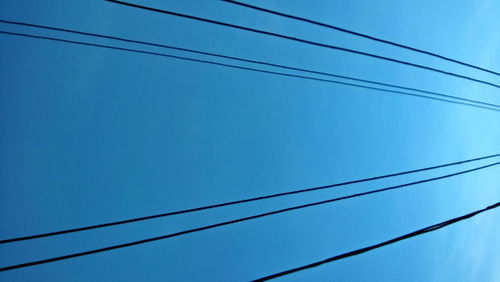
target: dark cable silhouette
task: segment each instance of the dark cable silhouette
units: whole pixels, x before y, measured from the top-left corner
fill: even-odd
[[[483,71],[500,76],[500,73],[481,67],[464,62],[428,51],[406,45],[383,39],[369,35],[357,32],[329,24],[324,23],[302,17],[292,15],[272,10],[241,2],[232,0],[221,0],[221,1],[234,4],[256,10],[280,16],[300,21],[305,22],[324,27],[356,36],[383,43],[424,54],[448,61],[472,68]]]
[[[450,163],[434,166],[413,170],[366,178],[354,180],[327,185],[284,192],[233,201],[187,209],[134,218],[81,227],[38,234],[7,239],[0,240],[0,244],[15,242],[65,234],[100,228],[147,220],[194,212],[216,208],[267,199],[302,193],[314,191],[360,183],[388,178],[415,173],[442,168],[452,166],[488,159],[500,156],[500,154],[496,154],[488,156]]]
[[[124,51],[157,56],[177,59],[181,60],[208,64],[231,68],[256,72],[296,78],[322,82],[348,86],[364,89],[410,96],[422,98],[449,103],[468,106],[500,112],[500,109],[469,103],[450,100],[413,93],[395,90],[374,87],[363,85],[313,77],[266,70],[240,66],[206,60],[192,58],[167,54],[163,53],[113,46],[79,41],[55,38],[54,37],[34,35],[25,33],[2,31],[0,29],[0,34],[4,34],[24,37],[48,40],[66,43],[103,48],[108,49]],[[460,100],[469,100],[452,96],[450,96]],[[497,107],[497,105],[491,105]]]
[[[305,208],[315,206],[321,205],[338,201],[387,191],[429,182],[464,174],[479,170],[498,165],[500,164],[500,162],[490,164],[475,168],[441,176],[403,184],[350,195],[302,205],[292,207],[241,218],[192,229],[160,236],[107,247],[56,257],[18,264],[0,268],[0,271],[6,271],[37,265],[84,256],[113,250],[142,244],[183,235],[241,222],[247,221],[272,215]]]
[[[266,35],[290,40],[307,44],[346,52],[384,60],[431,71],[468,80],[492,86],[500,89],[500,85],[494,83],[464,75],[458,74],[435,68],[392,58],[356,50],[322,43],[308,40],[287,35],[251,28],[204,18],[179,13],[145,6],[116,0],[105,0],[105,1],[141,9],[181,17],[228,27],[252,32]]]
[[[9,24],[26,26],[70,33],[115,40],[131,43],[182,51],[198,54],[222,58],[245,62],[269,66],[321,75],[361,82],[377,85],[391,87],[406,90],[448,98],[455,99],[467,102],[480,104],[489,107],[494,107],[500,109],[500,105],[493,104],[471,99],[463,98],[446,94],[430,91],[409,87],[375,81],[357,78],[341,75],[325,72],[277,64],[264,61],[260,61],[225,55],[221,54],[190,49],[162,44],[143,41],[125,38],[80,31],[48,26],[29,23],[5,20],[0,19],[0,22]]]
[[[348,252],[326,259],[306,265],[270,275],[254,280],[252,281],[265,281],[280,277],[296,272],[321,265],[327,263],[350,257],[357,255],[382,247],[407,239],[437,230],[466,219],[470,218],[486,211],[494,209],[499,207],[500,202],[497,203],[482,209],[448,220],[423,228],[401,236],[377,244],[352,251]]]
[[[344,182],[321,186],[290,191],[272,194],[250,198],[210,205],[203,206],[195,208],[169,212],[117,221],[63,230],[14,238],[0,240],[0,244],[10,243],[13,242],[40,238],[65,234],[106,227],[141,221],[170,216],[194,212],[216,208],[267,199],[308,192],[349,185],[399,176],[442,168],[493,158],[500,156],[500,154],[496,154],[487,156],[439,165],[412,170],[372,177],[348,181]]]

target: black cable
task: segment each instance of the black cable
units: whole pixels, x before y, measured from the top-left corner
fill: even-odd
[[[361,37],[371,40],[398,47],[424,54],[455,63],[465,66],[483,71],[500,76],[500,73],[481,67],[464,62],[428,51],[406,45],[383,39],[369,35],[357,32],[336,26],[301,17],[288,14],[268,9],[237,1],[231,0],[222,0],[222,1],[264,12],[288,18],[332,29],[342,32]]]
[[[500,162],[496,162],[491,164],[437,177],[422,180],[384,188],[369,191],[350,195],[302,205],[292,207],[273,211],[259,214],[252,216],[237,219],[218,223],[210,225],[178,232],[156,237],[116,245],[67,255],[18,264],[0,268],[0,271],[5,271],[53,262],[78,257],[89,255],[132,246],[151,242],[174,237],[187,234],[201,231],[223,226],[251,220],[285,212],[321,205],[338,201],[382,192],[434,181],[451,177],[479,170],[498,165],[500,164]]]
[[[423,228],[413,232],[370,246],[345,253],[326,259],[303,266],[284,271],[274,274],[270,275],[254,280],[255,281],[265,281],[273,279],[287,275],[296,272],[321,265],[327,263],[350,257],[357,255],[382,247],[410,238],[417,236],[440,229],[447,226],[472,217],[489,210],[491,210],[499,207],[500,202],[497,203],[482,209],[449,220]]]
[[[24,37],[48,40],[67,43],[117,50],[152,55],[189,61],[214,65],[231,68],[244,70],[289,77],[336,84],[371,90],[389,93],[393,93],[422,98],[454,104],[463,105],[484,109],[500,112],[500,109],[468,103],[427,96],[414,93],[368,86],[357,84],[338,81],[307,76],[271,71],[264,70],[228,64],[205,60],[179,56],[143,50],[119,47],[107,45],[72,40],[62,39],[46,36],[42,36],[23,33],[3,31],[0,30],[0,34],[4,34]],[[454,97],[454,99],[465,100],[462,98]],[[492,106],[498,107],[496,104]]]
[[[360,183],[388,178],[415,173],[442,168],[452,166],[488,159],[500,156],[500,154],[495,154],[493,155],[445,164],[418,169],[366,178],[348,181],[344,182],[321,186],[290,191],[272,194],[250,198],[222,203],[203,206],[195,208],[169,212],[146,216],[123,220],[115,221],[93,225],[50,232],[0,240],[0,244],[10,243],[12,242],[28,240],[71,233],[95,229],[124,224],[158,218],[194,212],[216,208],[267,199],[302,193],[314,191]]]
[[[349,185],[388,178],[415,173],[442,168],[493,158],[500,156],[500,154],[495,154],[487,156],[439,165],[412,170],[400,172],[378,176],[360,179],[327,185],[284,192],[233,201],[182,210],[163,213],[141,217],[98,224],[81,227],[38,234],[7,239],[0,240],[0,244],[10,243],[13,242],[40,238],[95,229],[152,219],[194,212],[216,208],[250,202],[267,199],[302,193]]]
[[[200,21],[219,25],[257,33],[280,38],[286,39],[303,43],[336,50],[347,52],[370,57],[393,62],[405,65],[423,69],[447,75],[461,78],[495,87],[500,89],[500,85],[468,76],[454,73],[434,68],[427,66],[378,55],[361,51],[327,44],[308,40],[282,34],[251,28],[241,26],[194,16],[145,6],[121,1],[115,0],[105,0],[105,1],[150,11],[162,13],[180,17],[187,18]]]
[[[115,40],[125,42],[164,48],[188,52],[198,54],[222,58],[245,62],[269,66],[321,75],[361,82],[377,85],[385,86],[427,94],[448,98],[455,99],[467,102],[480,104],[489,107],[495,107],[500,109],[500,105],[493,104],[471,99],[463,98],[446,94],[414,88],[364,79],[357,78],[341,75],[325,72],[277,64],[264,61],[260,61],[225,55],[221,54],[190,49],[162,44],[143,41],[125,38],[80,31],[48,26],[29,23],[5,20],[0,19],[0,22],[9,24],[26,26],[44,29],[64,32],[89,36]]]

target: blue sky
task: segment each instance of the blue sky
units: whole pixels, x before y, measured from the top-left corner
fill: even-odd
[[[500,148],[500,113],[416,98],[313,82],[137,54],[0,35],[0,142],[0,235],[6,238],[158,213],[406,170],[497,153]],[[106,253],[1,273],[1,281],[238,281],[252,279],[375,243],[485,206],[500,200],[500,168],[493,168],[407,189],[350,200]],[[100,1],[21,1],[5,0],[0,3],[0,18],[102,33],[314,69],[442,92],[499,104],[498,89],[463,80],[377,60],[116,5]],[[445,55],[494,70],[500,70],[499,1],[490,1],[299,1],[252,1],[262,6],[326,22]],[[500,253],[498,211],[493,211],[457,225],[389,247],[285,277],[291,281],[499,281]],[[0,246],[0,261],[3,266],[146,238],[270,210],[434,176],[493,162],[487,161],[449,169],[303,195],[76,234]],[[259,13],[217,1],[148,1],[140,1],[147,5],[273,31],[411,61],[499,83],[500,77],[325,29]],[[63,37],[127,47],[144,47],[2,24],[0,29]]]

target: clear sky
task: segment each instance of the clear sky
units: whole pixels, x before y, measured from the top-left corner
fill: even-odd
[[[188,208],[423,167],[492,154],[500,152],[500,113],[416,98],[176,60],[68,44],[0,35],[0,238],[8,238]],[[489,205],[500,200],[500,167],[493,168],[406,189],[326,205],[119,250],[1,273],[0,281],[243,281],[291,268],[388,239]],[[378,60],[112,4],[103,1],[5,0],[0,2],[0,18],[108,34],[308,68],[409,86],[500,104],[500,90],[480,84]],[[463,1],[442,0],[398,1],[333,1],[259,0],[251,3],[325,22],[399,42],[500,71],[500,1],[491,0]],[[500,281],[500,211],[493,211],[454,226],[392,246],[288,276],[282,280],[299,281]],[[265,211],[444,174],[493,162],[489,160],[469,165],[326,191],[86,232],[0,246],[0,265],[4,266],[151,237]],[[218,1],[146,1],[142,4],[287,34],[415,62],[499,83],[497,76],[310,25],[260,13]],[[0,30],[24,32],[187,55],[183,53],[2,24]]]

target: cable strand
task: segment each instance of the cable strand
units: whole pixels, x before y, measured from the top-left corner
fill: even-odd
[[[357,255],[401,241],[407,239],[438,230],[445,227],[450,225],[464,220],[470,218],[479,214],[499,207],[500,202],[497,203],[482,209],[472,212],[468,214],[426,227],[410,233],[394,238],[384,242],[345,253],[326,259],[309,264],[299,267],[294,268],[274,274],[270,275],[257,279],[252,281],[266,281],[287,275],[300,271],[315,267],[331,262],[350,257]]]
[[[0,19],[1,23],[16,25],[26,26],[35,28],[51,30],[88,36],[115,40],[123,42],[138,44],[149,46],[181,51],[192,53],[227,59],[244,62],[268,66],[314,74],[327,76],[365,83],[411,91],[447,98],[478,104],[489,107],[500,109],[500,105],[455,96],[447,94],[410,87],[376,81],[364,79],[342,75],[326,72],[302,68],[278,64],[265,61],[260,61],[210,52],[203,51],[168,45],[120,37],[87,32],[55,27],[15,21],[6,20]]]
[[[424,54],[455,63],[472,68],[490,73],[496,75],[500,76],[500,73],[498,72],[481,67],[458,60],[435,53],[406,45],[392,41],[383,39],[373,36],[354,31],[329,24],[324,23],[306,18],[284,13],[253,5],[233,0],[221,0],[221,1],[264,12],[299,21],[305,22],[316,25],[324,27],[356,36],[390,45],[405,49]]]
[[[205,226],[165,235],[127,243],[77,253],[35,261],[0,268],[0,272],[6,271],[63,260],[104,252],[161,240],[201,231],[228,225],[247,221],[272,215],[284,213],[290,211],[321,205],[334,202],[383,192],[435,181],[480,170],[500,164],[500,162],[490,164],[454,173],[441,176],[398,185],[383,188],[336,198],[326,200],[287,208],[259,214],[255,215]]]
[[[149,11],[161,13],[190,19],[204,22],[252,32],[270,36],[289,40],[330,49],[356,54],[405,65],[430,71],[446,75],[464,79],[498,88],[500,88],[500,85],[494,83],[479,79],[431,67],[410,62],[365,52],[347,48],[313,41],[287,35],[241,26],[209,19],[194,16],[170,11],[141,5],[117,0],[105,0],[105,1],[126,6],[137,8]]]
[[[376,91],[380,92],[397,94],[421,98],[448,103],[467,106],[500,112],[500,109],[496,108],[463,102],[450,100],[413,93],[363,85],[333,80],[329,79],[325,79],[308,76],[293,74],[259,69],[205,60],[173,55],[163,53],[113,46],[79,41],[63,39],[45,36],[34,35],[25,33],[2,31],[0,29],[0,34],[4,34],[9,35],[47,40],[80,45],[104,48],[107,49],[125,51],[130,52],[157,56],[176,59],[187,61],[207,64],[236,69],[281,76],[286,77],[290,77],[308,80],[335,84]],[[463,99],[461,98],[455,97],[455,99]]]

